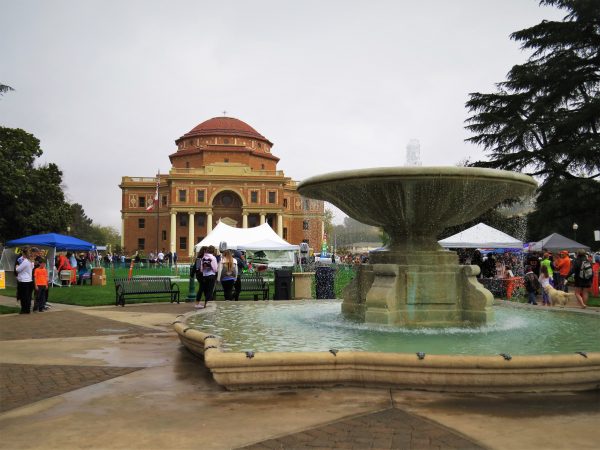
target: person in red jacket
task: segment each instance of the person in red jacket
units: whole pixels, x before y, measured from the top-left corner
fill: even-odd
[[[565,281],[568,276],[570,272],[571,266],[571,261],[568,254],[568,251],[562,250],[559,254],[558,258],[554,258],[553,264],[555,269],[554,273],[555,289],[560,290],[566,290],[566,286]]]

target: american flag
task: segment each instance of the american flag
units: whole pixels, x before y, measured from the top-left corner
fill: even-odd
[[[159,204],[158,203],[159,193],[160,173],[158,173],[155,194],[152,202],[147,206],[146,211],[150,211],[154,209],[155,205]]]

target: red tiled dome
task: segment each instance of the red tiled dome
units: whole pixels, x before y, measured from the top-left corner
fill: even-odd
[[[232,117],[215,117],[201,123],[179,139],[195,136],[205,136],[224,135],[246,137],[258,139],[272,144],[268,140],[249,125],[242,121]]]

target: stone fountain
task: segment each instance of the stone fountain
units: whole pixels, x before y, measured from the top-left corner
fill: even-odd
[[[370,252],[370,263],[361,266],[355,279],[345,290],[342,310],[345,314],[370,323],[406,326],[455,326],[486,323],[493,320],[492,294],[477,281],[478,266],[459,266],[457,254],[440,248],[436,238],[445,228],[470,221],[502,201],[531,194],[537,185],[533,178],[519,173],[489,169],[454,167],[391,167],[335,172],[309,178],[298,185],[299,192],[304,196],[330,202],[358,221],[383,228],[391,239],[385,250]]]

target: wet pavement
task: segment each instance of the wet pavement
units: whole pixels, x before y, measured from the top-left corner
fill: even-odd
[[[201,362],[182,347],[170,326],[177,316],[193,309],[192,304],[160,304],[83,308],[54,305],[53,311],[40,314],[0,316],[0,448],[5,449],[142,449],[271,449],[345,448],[366,449],[443,449],[447,448],[548,449],[600,449],[600,393],[480,395],[432,393],[383,389],[340,388],[267,390],[227,392],[216,384]],[[14,304],[14,299],[0,298],[0,304]]]

